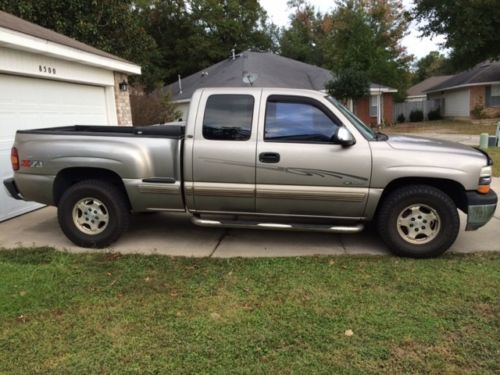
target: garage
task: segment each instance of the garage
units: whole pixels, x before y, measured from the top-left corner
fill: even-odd
[[[132,125],[131,120],[129,93],[124,88],[130,74],[140,74],[140,67],[120,58],[94,48],[6,13],[0,11],[0,176],[2,181],[13,174],[10,164],[10,153],[17,130],[80,124],[105,125]],[[0,186],[0,222],[38,208],[38,204],[11,199],[5,188]]]

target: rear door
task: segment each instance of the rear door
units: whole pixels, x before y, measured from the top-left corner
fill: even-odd
[[[260,90],[205,90],[201,95],[198,108],[194,135],[192,165],[192,181],[186,181],[185,185],[187,193],[193,197],[195,211],[204,212],[255,212],[255,166],[257,135],[258,107],[260,96]]]
[[[297,95],[274,95],[274,91],[264,90],[261,101],[262,111],[257,157],[256,182],[256,211],[284,215],[349,218],[362,217],[367,200],[371,173],[371,151],[367,140],[357,133],[355,134],[356,144],[347,148],[335,143],[334,136],[339,127],[344,125],[340,119],[343,115],[335,112],[328,101],[321,96],[315,98]]]

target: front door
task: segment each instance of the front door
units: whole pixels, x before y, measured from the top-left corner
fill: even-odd
[[[338,128],[343,125],[331,107],[328,101],[297,96],[278,96],[264,92],[261,103],[265,108],[257,150],[257,158],[256,181],[257,185],[256,212],[262,212],[296,216],[355,217],[362,217],[367,201],[371,170],[371,152],[367,140],[355,132],[356,144],[347,148],[335,143],[334,136]]]
[[[258,117],[257,112],[260,91],[250,91],[238,93],[218,94],[206,89],[201,96],[199,112],[203,114],[202,118],[196,119],[196,128],[194,136],[192,166],[192,190],[191,194],[194,200],[194,207],[197,212],[255,212],[255,161]]]

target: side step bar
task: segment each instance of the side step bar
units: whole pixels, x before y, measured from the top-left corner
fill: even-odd
[[[339,226],[325,225],[303,224],[297,224],[265,223],[246,221],[242,221],[224,220],[224,221],[204,219],[194,216],[191,219],[193,224],[204,227],[219,227],[224,228],[247,229],[281,230],[290,231],[299,231],[320,232],[335,233],[352,234],[361,232],[364,228],[364,225],[360,223],[352,226]]]

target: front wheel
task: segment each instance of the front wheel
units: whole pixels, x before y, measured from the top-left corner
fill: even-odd
[[[96,180],[86,180],[71,186],[63,195],[58,206],[58,221],[63,232],[72,242],[81,247],[104,248],[116,241],[127,228],[129,223],[129,212],[128,203],[122,191],[112,184]]]
[[[431,186],[423,185],[414,185],[395,190],[382,202],[378,213],[377,222],[378,232],[393,253],[401,256],[417,258],[426,258],[439,256],[447,250],[454,242],[458,235],[460,223],[456,206],[449,196],[440,190]]]

